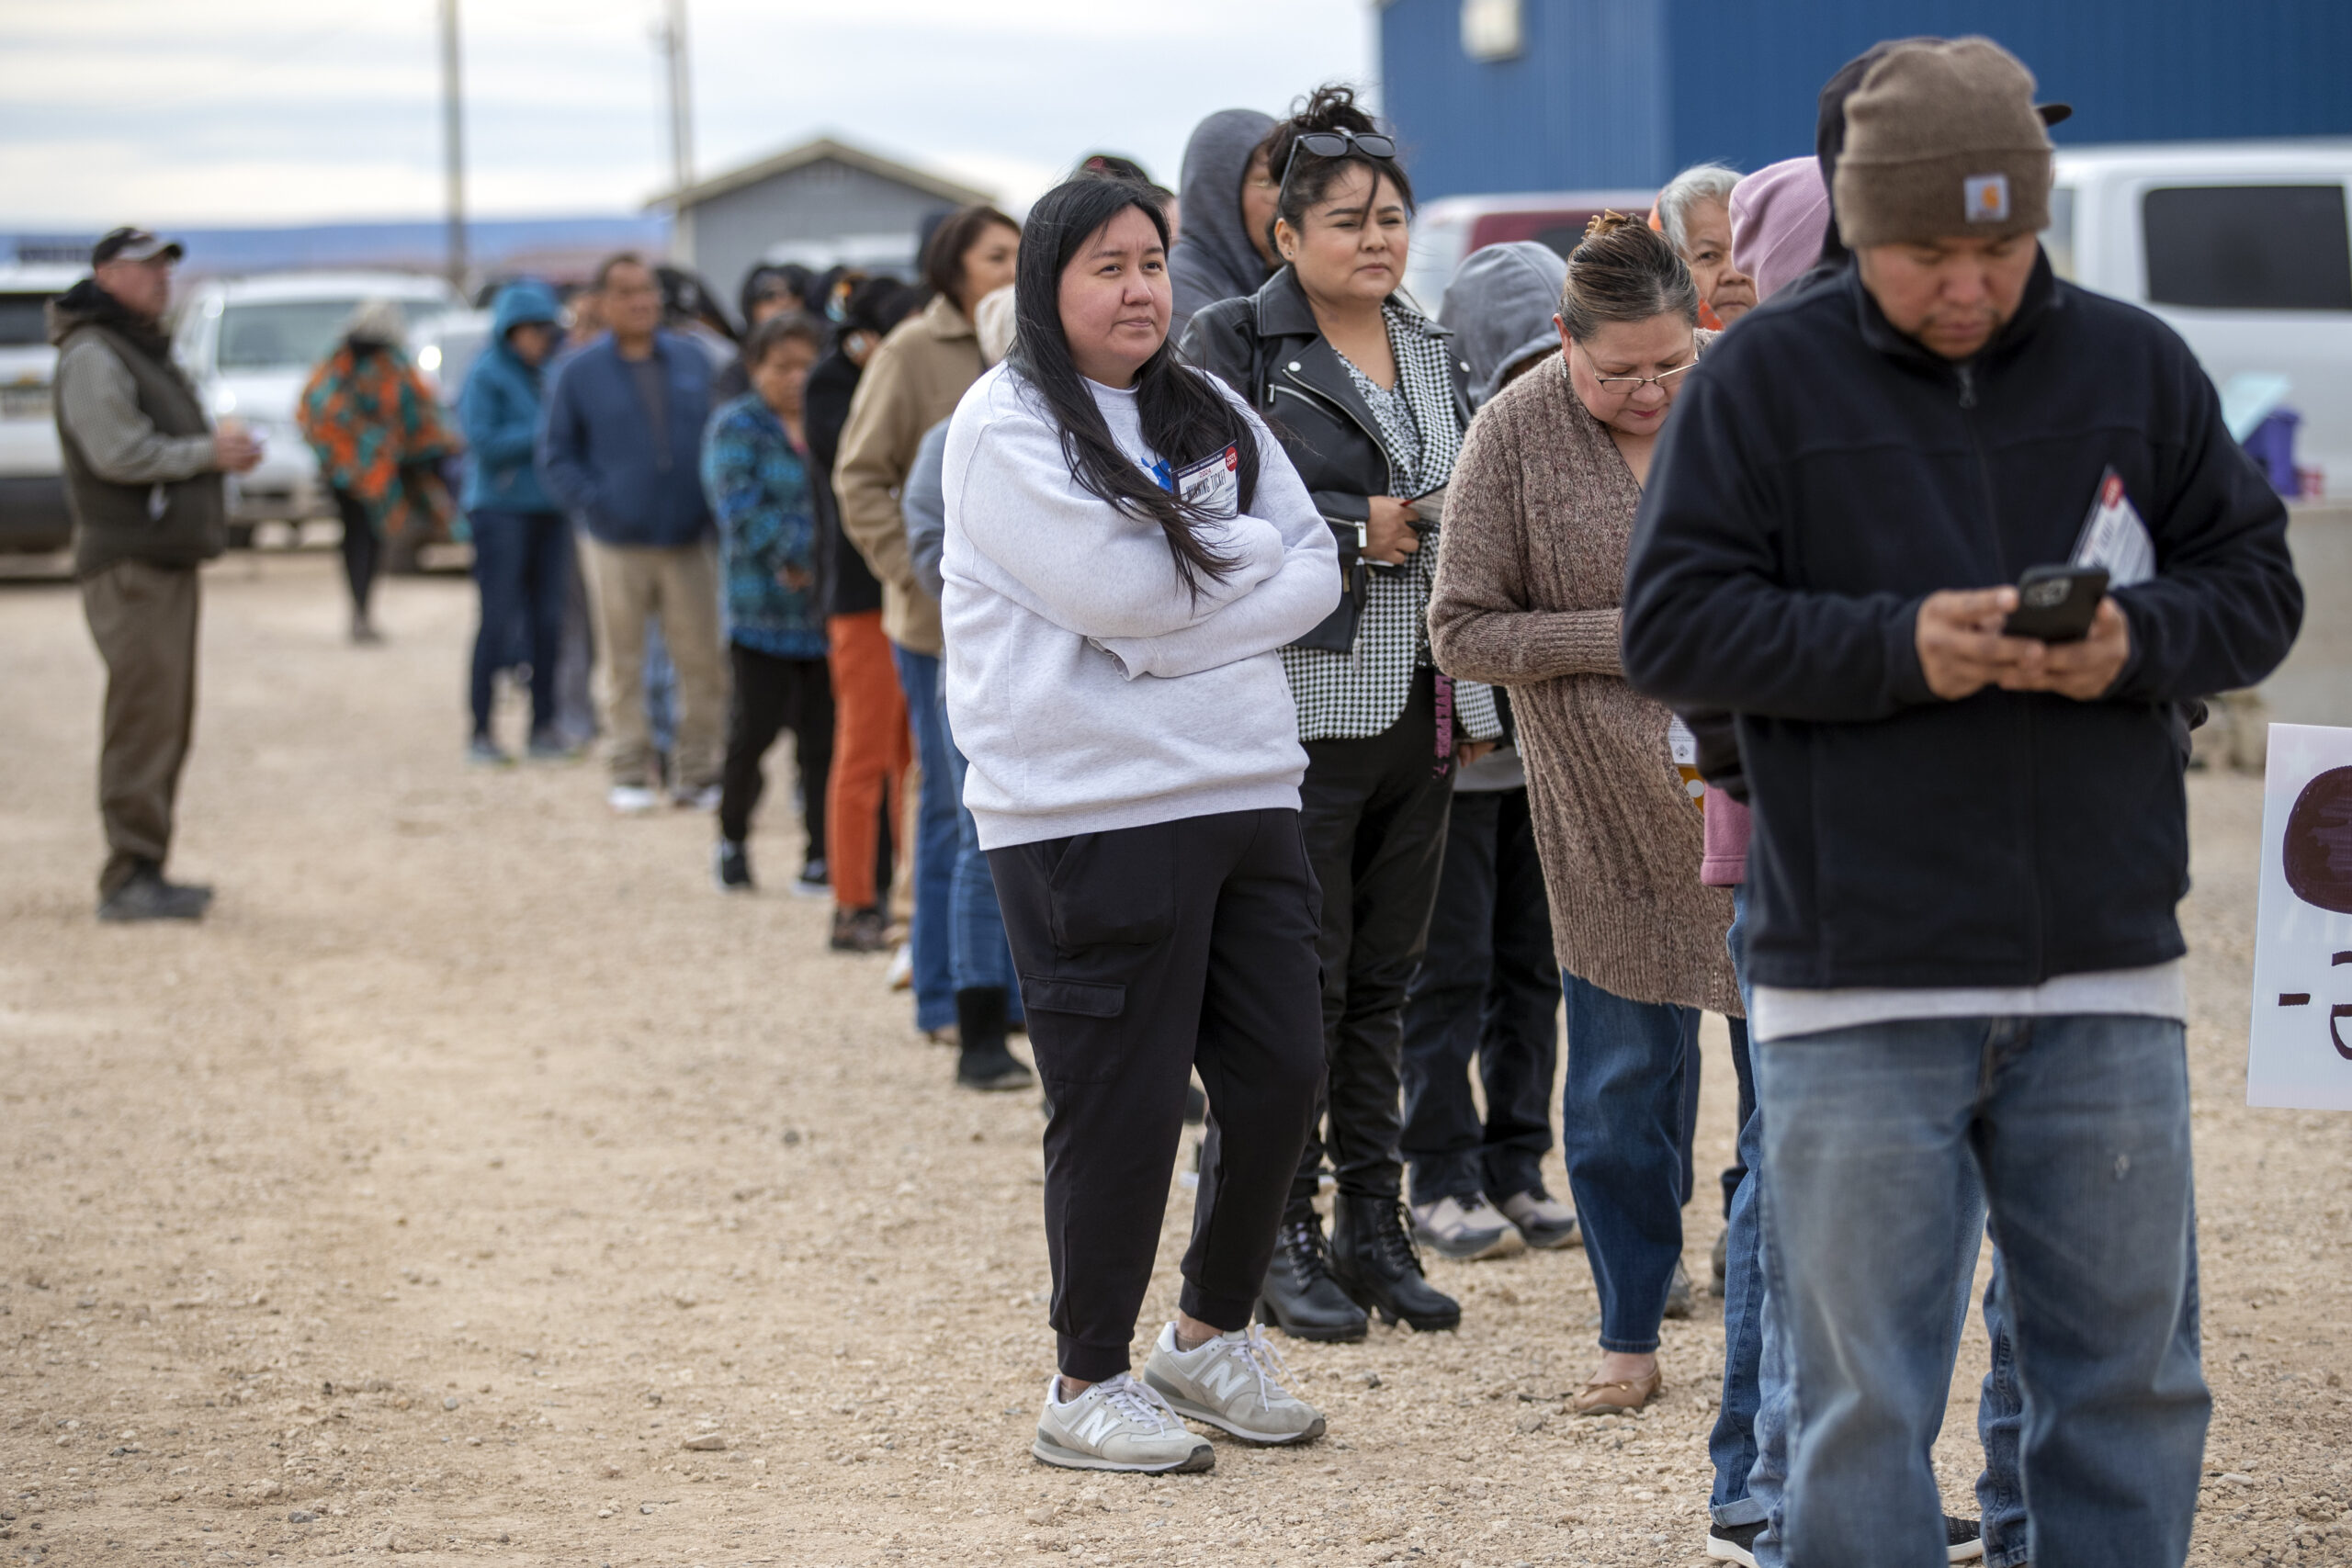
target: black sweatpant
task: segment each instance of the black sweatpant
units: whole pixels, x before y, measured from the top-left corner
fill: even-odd
[[[801,778],[809,862],[824,858],[826,796],[835,728],[835,712],[828,663],[824,658],[791,659],[778,657],[729,642],[732,694],[718,824],[722,838],[740,842],[747,837],[752,816],[763,792],[763,757],[783,729],[793,729]]]
[[[383,546],[369,515],[366,503],[353,493],[337,489],[332,491],[342,524],[341,553],[356,618],[366,618]]]
[[[1030,1043],[1052,1108],[1044,1137],[1046,1221],[1060,1372],[1078,1381],[1099,1382],[1124,1372],[1159,1241],[1191,1073],[1197,1069],[1210,1102],[1191,1244],[1182,1263],[1182,1311],[1227,1332],[1246,1326],[1269,1266],[1285,1194],[1310,1123],[1322,1067],[1317,980],[1317,897],[1295,810],[1266,809],[1206,816],[991,850],[988,855],[1025,1004]]]
[[[1400,1195],[1400,1034],[1406,990],[1421,957],[1442,865],[1453,782],[1436,756],[1433,673],[1419,671],[1403,714],[1385,731],[1368,739],[1307,741],[1301,821],[1323,904],[1318,950],[1322,967],[1328,1134],[1307,1141],[1292,1189],[1290,1213],[1301,1216],[1310,1210],[1327,1145],[1340,1190],[1351,1196],[1395,1199]]]

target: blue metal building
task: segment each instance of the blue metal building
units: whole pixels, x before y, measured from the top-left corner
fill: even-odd
[[[1384,106],[1401,133],[1419,196],[1654,186],[1686,165],[1714,159],[1745,170],[1812,151],[1818,88],[1840,64],[1881,39],[1922,34],[1993,36],[2035,71],[2044,98],[2073,103],[2076,116],[2052,133],[2061,144],[2352,133],[2352,4],[2345,0],[1386,0],[1379,14]]]

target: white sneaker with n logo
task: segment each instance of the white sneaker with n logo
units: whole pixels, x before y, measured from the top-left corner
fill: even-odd
[[[1212,1445],[1185,1427],[1158,1393],[1125,1372],[1095,1384],[1067,1404],[1058,1400],[1058,1378],[1049,1378],[1032,1451],[1039,1461],[1068,1468],[1148,1472],[1192,1472],[1211,1470],[1215,1456]]]
[[[1142,1379],[1181,1416],[1210,1424],[1238,1438],[1262,1445],[1308,1441],[1324,1434],[1323,1416],[1287,1390],[1288,1370],[1258,1324],[1218,1336],[1188,1351],[1178,1349],[1172,1322],[1162,1330],[1148,1360]]]

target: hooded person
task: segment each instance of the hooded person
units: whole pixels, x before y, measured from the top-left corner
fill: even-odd
[[[1193,313],[1209,303],[1255,293],[1274,269],[1268,235],[1275,193],[1259,153],[1276,123],[1272,117],[1254,109],[1220,110],[1200,122],[1188,141],[1180,175],[1183,231],[1170,254],[1168,266],[1173,291],[1170,339],[1179,342]],[[1248,218],[1252,176],[1267,185],[1262,194],[1263,220],[1253,228]]]
[[[1513,241],[1485,246],[1462,260],[1446,289],[1439,315],[1441,323],[1450,329],[1469,368],[1472,407],[1484,407],[1518,371],[1557,351],[1557,338],[1553,321],[1566,274],[1566,260],[1548,245],[1533,241]]]
[[[1823,242],[1832,224],[1829,195],[1819,161],[1810,156],[1781,161],[1743,177],[1733,190],[1730,200],[1734,266],[1752,278],[1759,304],[1803,276],[1820,262]]]

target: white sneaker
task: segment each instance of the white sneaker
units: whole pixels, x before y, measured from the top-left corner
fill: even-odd
[[[885,977],[887,989],[893,992],[910,989],[912,985],[911,942],[902,942],[898,946],[887,968]]]
[[[660,797],[654,789],[639,785],[614,784],[607,793],[608,805],[616,813],[633,816],[655,811],[660,803]]]
[[[1450,1194],[1431,1203],[1412,1205],[1410,1210],[1416,1239],[1446,1258],[1457,1259],[1494,1258],[1519,1250],[1522,1241],[1517,1228],[1481,1194],[1475,1194],[1466,1201]]]
[[[1179,1415],[1212,1425],[1238,1438],[1264,1445],[1308,1441],[1324,1434],[1323,1416],[1286,1389],[1287,1369],[1258,1323],[1242,1329],[1222,1334],[1188,1351],[1178,1348],[1172,1322],[1162,1330],[1148,1360],[1142,1379]]]
[[[1155,1391],[1124,1372],[1093,1385],[1067,1404],[1057,1400],[1058,1378],[1049,1378],[1032,1451],[1040,1461],[1067,1468],[1156,1473],[1204,1472],[1214,1467],[1213,1447],[1183,1426]]]

